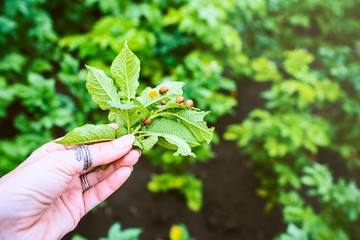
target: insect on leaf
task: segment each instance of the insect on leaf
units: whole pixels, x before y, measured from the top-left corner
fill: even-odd
[[[169,82],[160,85],[153,89],[151,88],[146,88],[137,99],[139,101],[146,107],[149,107],[155,104],[160,104],[161,100],[164,100],[175,99],[183,93],[182,88],[184,84],[183,82]],[[159,97],[152,98],[149,94],[151,91],[155,91],[157,93],[162,86],[164,86],[164,85],[168,86],[169,90],[165,93],[164,94],[160,94]]]

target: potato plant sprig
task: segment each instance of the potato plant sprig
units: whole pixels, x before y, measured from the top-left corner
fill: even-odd
[[[180,82],[166,82],[154,88],[147,87],[138,97],[136,95],[139,84],[140,61],[125,43],[123,48],[111,65],[110,70],[113,79],[108,77],[103,71],[90,66],[85,66],[88,70],[86,87],[91,95],[94,102],[98,104],[101,109],[109,111],[108,119],[117,123],[119,127],[117,130],[107,125],[102,124],[96,125],[89,124],[76,128],[64,136],[66,137],[56,142],[64,145],[83,144],[91,143],[101,141],[113,140],[127,134],[133,134],[136,138],[134,145],[144,151],[148,150],[156,144],[171,150],[177,150],[173,155],[195,156],[190,149],[199,145],[203,141],[210,143],[213,137],[214,128],[208,128],[204,118],[208,113],[193,107],[194,104],[192,100],[185,101],[182,90],[184,83]]]

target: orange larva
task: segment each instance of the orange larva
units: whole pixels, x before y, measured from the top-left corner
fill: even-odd
[[[146,118],[143,122],[144,125],[148,125],[151,124],[152,121],[151,118]]]
[[[179,96],[176,100],[176,103],[181,103],[185,101],[183,100],[185,100],[183,96]]]
[[[163,94],[166,93],[169,89],[169,87],[165,85],[161,87],[159,91],[161,93],[159,94]]]
[[[189,99],[189,101],[188,99],[185,103],[185,105],[189,107],[193,107],[194,106],[194,102],[193,101]]]

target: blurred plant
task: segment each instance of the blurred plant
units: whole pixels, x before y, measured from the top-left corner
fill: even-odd
[[[270,199],[266,209],[271,209],[278,201],[278,196],[282,190],[289,186],[299,189],[300,183],[297,176],[315,157],[319,147],[330,146],[334,130],[331,124],[322,116],[322,112],[342,95],[342,91],[339,85],[324,78],[319,77],[315,71],[309,69],[309,65],[314,57],[301,48],[296,50],[285,52],[283,62],[283,70],[290,78],[284,79],[277,65],[264,58],[260,61],[256,59],[252,61],[255,73],[255,81],[260,77],[261,81],[272,81],[270,89],[263,92],[262,96],[267,100],[265,107],[269,110],[254,109],[241,124],[231,125],[223,137],[228,140],[237,140],[239,146],[259,164],[261,169],[257,174],[264,187],[258,190],[258,194]],[[273,174],[277,177],[270,182],[268,178]],[[258,65],[273,66],[269,68],[263,68]],[[267,174],[270,170],[271,174]]]
[[[147,184],[149,189],[154,192],[165,192],[171,190],[179,190],[185,197],[188,208],[194,211],[199,211],[202,205],[202,184],[201,180],[197,179],[190,173],[185,173],[181,175],[176,175],[168,173],[158,175],[152,175],[152,180]]]
[[[188,230],[184,224],[180,224],[178,225],[174,225],[171,227],[169,235],[170,239],[171,240],[195,240],[195,239],[190,237],[190,234]]]
[[[338,184],[332,183],[331,173],[323,166],[312,163],[318,159],[317,154],[320,148],[341,155],[348,166],[359,166],[358,146],[360,133],[357,127],[359,123],[358,95],[359,63],[358,41],[360,26],[353,8],[359,7],[360,2],[355,0],[335,1],[306,0],[280,1],[258,1],[252,5],[246,1],[242,4],[262,9],[257,11],[249,11],[242,16],[245,21],[240,30],[249,60],[251,69],[247,75],[255,81],[272,83],[270,88],[262,93],[262,97],[266,99],[265,109],[254,109],[242,123],[230,126],[224,137],[229,140],[237,140],[240,148],[256,162],[256,174],[262,184],[257,193],[268,200],[266,209],[269,210],[276,205],[284,205],[284,219],[289,223],[287,233],[281,235],[278,239],[349,239],[356,238],[358,234],[354,227],[359,215],[358,209],[350,207],[356,204],[356,194],[358,190],[353,182],[347,183],[341,179]],[[320,205],[321,209],[316,211],[310,206],[306,205],[300,194],[303,185],[314,187],[307,195],[317,195],[314,205]],[[304,170],[311,177],[299,178]],[[332,196],[342,195],[338,200]]]
[[[58,3],[42,0],[34,0],[30,1],[22,0],[5,0],[0,5],[0,42],[3,47],[0,50],[0,122],[3,127],[0,142],[0,153],[2,157],[0,161],[0,176],[10,171],[25,159],[30,153],[41,145],[53,139],[61,133],[87,121],[92,115],[86,116],[91,110],[86,102],[81,107],[87,105],[85,115],[79,113],[77,104],[72,101],[68,93],[58,78],[58,74],[68,76],[68,80],[72,79],[71,88],[83,85],[85,80],[80,77],[69,76],[71,69],[66,67],[69,63],[69,56],[63,54],[57,46],[59,38],[59,27],[72,25],[68,32],[77,31],[82,28],[82,23],[73,22],[73,15],[64,15],[55,25],[51,18],[55,16],[53,10],[58,8]],[[78,3],[73,3],[63,9],[77,9],[76,13],[79,17],[87,10]],[[87,20],[91,24],[91,16]],[[57,62],[61,62],[60,70]],[[62,14],[56,10],[56,14]],[[79,62],[73,61],[73,65]]]
[[[142,231],[142,229],[138,228],[131,228],[123,230],[122,231],[120,223],[115,222],[110,228],[108,232],[108,236],[106,237],[99,238],[99,240],[140,240],[139,236],[141,235]],[[196,240],[193,238],[191,238],[188,230],[184,224],[180,224],[176,225],[173,225],[170,230],[169,236],[171,240]],[[72,240],[87,240],[87,238],[77,234],[75,234],[72,238]]]
[[[284,206],[284,220],[289,223],[286,233],[281,234],[278,238],[282,240],[289,239],[339,239],[343,240],[352,239],[359,239],[359,233],[358,224],[360,209],[360,190],[353,181],[346,183],[344,179],[339,179],[338,183],[334,183],[332,175],[328,168],[324,165],[315,163],[308,167],[305,167],[304,171],[305,175],[301,178],[301,182],[308,188],[308,195],[317,199],[320,205],[320,211],[315,211],[312,207],[307,205],[297,192],[293,192],[283,193],[279,200]]]
[[[137,240],[141,239],[139,237],[142,232],[142,229],[138,228],[135,228],[121,229],[121,224],[117,222],[110,227],[110,228],[108,232],[108,236],[99,238],[99,240]],[[77,234],[72,237],[72,240],[85,240],[87,239]]]
[[[126,240],[137,240],[139,239],[139,235],[142,233],[142,229],[136,228],[131,228],[123,230],[122,231],[120,223],[114,223],[110,228],[108,232],[108,236],[107,237],[99,238],[99,240],[115,240],[119,239]]]

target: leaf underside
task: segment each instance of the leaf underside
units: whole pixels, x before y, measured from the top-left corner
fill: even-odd
[[[184,125],[190,130],[197,139],[200,142],[205,141],[208,143],[210,143],[213,137],[214,128],[209,129],[203,119],[207,112],[200,112],[189,110],[184,109],[176,113],[177,116]]]
[[[125,43],[124,47],[118,55],[113,62],[111,66],[110,71],[115,80],[116,83],[120,89],[119,95],[121,99],[125,99],[129,101],[135,97],[137,89],[139,85],[138,81],[140,69],[140,62],[136,55],[129,49],[126,43]]]
[[[134,142],[134,146],[136,146],[142,149],[142,151],[147,151],[151,149],[158,141],[158,136],[154,135],[144,139],[138,139],[138,140],[135,144]]]
[[[105,125],[97,125],[87,124],[83,126],[76,128],[72,131],[67,134],[60,140],[56,141],[56,143],[59,143],[65,145],[83,144],[96,142],[101,141],[115,140],[115,129],[109,126]]]
[[[175,156],[180,155],[187,156],[191,156],[195,157],[195,154],[191,152],[191,149],[189,145],[181,138],[177,136],[170,134],[166,134],[164,133],[158,136],[163,137],[165,141],[172,145],[177,147],[177,151],[174,154]],[[165,143],[162,141],[158,143],[162,145]],[[168,146],[167,148],[169,148]]]
[[[128,110],[136,108],[137,108],[141,109],[140,108],[138,105],[126,104],[117,103],[117,102],[108,101],[107,103],[112,107],[114,108],[118,108],[122,110]]]
[[[85,66],[88,70],[86,87],[92,97],[92,99],[95,103],[99,104],[99,107],[104,110],[110,109],[111,107],[108,103],[108,101],[115,102],[119,102],[119,98],[118,98],[115,86],[113,85],[113,81],[111,78],[107,77],[105,73],[103,71],[90,66]]]
[[[174,135],[182,139],[186,142],[192,147],[198,146],[200,145],[196,139],[190,131],[184,125],[179,122],[178,121],[166,118],[157,118],[159,119],[154,119],[150,125],[145,127],[144,130],[146,132],[162,134],[169,134]]]

